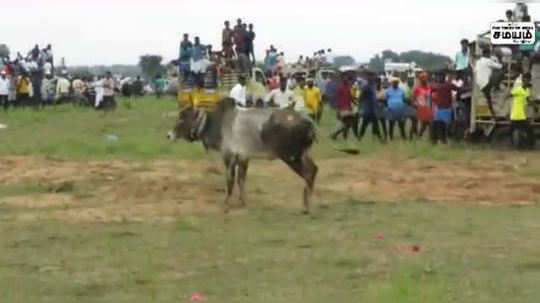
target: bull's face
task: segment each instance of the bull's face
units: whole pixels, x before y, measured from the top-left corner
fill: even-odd
[[[198,126],[198,111],[192,108],[188,108],[181,111],[177,122],[175,127],[169,132],[167,136],[169,140],[174,141],[179,139],[183,139],[192,142],[196,140],[195,131]]]

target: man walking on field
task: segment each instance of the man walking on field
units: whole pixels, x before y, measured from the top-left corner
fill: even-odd
[[[305,107],[308,114],[312,119],[318,123],[320,122],[321,115],[321,111],[322,97],[320,89],[314,86],[314,80],[310,78],[307,81],[307,86],[304,91],[304,95]]]
[[[349,80],[346,75],[343,75],[342,83],[338,87],[336,93],[336,102],[339,122],[341,123],[338,128],[331,136],[331,140],[337,140],[337,137],[341,134],[343,134],[343,138],[347,141],[350,129],[352,129],[356,136],[358,136],[357,131],[357,127],[355,124],[357,121],[353,107],[354,100],[351,91],[351,85]]]
[[[110,71],[106,73],[106,77],[103,83],[104,92],[103,101],[104,105],[103,106],[106,111],[109,110],[114,110],[116,107],[116,103],[114,97],[114,92],[115,82]]]

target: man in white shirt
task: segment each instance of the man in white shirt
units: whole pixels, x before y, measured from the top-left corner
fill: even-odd
[[[38,67],[36,62],[31,60],[32,59],[27,58],[23,64],[22,65],[23,69],[28,73],[30,74],[36,71]]]
[[[52,73],[52,64],[50,62],[46,62],[43,66],[43,70],[45,75],[53,74]]]
[[[292,76],[289,74],[287,77],[287,89],[292,90],[296,87],[297,83],[296,84],[296,79]]]
[[[280,88],[272,90],[265,98],[265,103],[269,103],[271,102],[276,106],[283,109],[286,108],[291,108],[295,106],[295,100],[293,92],[287,88],[287,82],[285,78],[281,78],[280,83]]]
[[[238,83],[233,87],[230,93],[230,97],[235,100],[236,106],[241,109],[246,109],[248,105],[247,102],[247,94],[246,81],[245,77],[241,75],[238,79]]]
[[[527,15],[528,15],[528,8],[526,4],[522,2],[517,2],[513,12],[513,21],[518,22],[522,22],[524,16]]]
[[[0,77],[0,106],[3,106],[5,111],[7,111],[9,103],[8,104],[9,86],[9,80],[6,76],[6,72],[2,70]]]
[[[478,60],[475,67],[476,79],[477,84],[484,94],[486,98],[489,109],[494,120],[496,117],[492,102],[491,92],[493,88],[497,88],[495,82],[492,78],[493,70],[502,68],[502,64],[500,64],[496,57],[491,57],[491,51],[488,49],[483,49],[483,57]]]
[[[42,98],[44,103],[47,104],[51,105],[54,103],[56,94],[56,85],[57,79],[53,78],[52,74],[47,74],[43,80],[41,88],[42,90]]]
[[[103,100],[104,96],[104,81],[102,77],[95,77],[95,79],[93,83],[93,85],[95,92],[95,104],[94,102],[95,108],[99,108]]]

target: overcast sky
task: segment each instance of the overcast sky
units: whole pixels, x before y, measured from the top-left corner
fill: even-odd
[[[222,24],[225,19],[233,21],[240,17],[250,23],[254,23],[257,36],[255,43],[256,53],[260,58],[266,49],[271,43],[284,52],[288,61],[295,60],[299,54],[311,55],[315,49],[332,48],[336,54],[349,54],[362,61],[366,61],[376,53],[389,48],[399,52],[414,49],[432,51],[454,56],[462,37],[474,38],[479,32],[489,30],[489,22],[504,18],[505,9],[513,8],[513,4],[496,2],[492,0],[397,0],[391,1],[333,0],[329,1],[301,0],[156,0],[152,1],[126,0],[28,0],[24,1],[4,1],[1,11],[8,11],[0,19],[1,34],[0,43],[7,43],[12,51],[28,51],[36,42],[41,46],[52,43],[56,61],[65,56],[67,65],[122,64],[137,64],[140,54],[160,54],[167,60],[177,57],[179,41],[183,32],[200,36],[203,44],[220,45]],[[529,11],[534,20],[540,4],[529,4]]]

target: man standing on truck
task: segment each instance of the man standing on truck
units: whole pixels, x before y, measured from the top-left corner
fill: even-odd
[[[518,142],[514,142],[514,131],[517,130],[521,131],[525,133],[527,137],[526,146],[529,147],[534,147],[535,139],[534,132],[527,119],[527,115],[526,110],[528,99],[530,98],[531,76],[530,74],[524,74],[522,78],[522,82],[520,86],[519,82],[512,91],[513,100],[511,112],[511,130],[510,134],[511,140],[513,145]]]
[[[206,72],[206,61],[205,63],[206,55],[206,46],[202,45],[199,37],[195,37],[195,43],[193,47],[192,61],[191,65],[191,69],[195,79],[197,86],[202,87],[204,86],[204,76]]]
[[[192,50],[193,45],[189,39],[189,35],[184,33],[183,39],[180,45],[179,58],[179,69],[180,75],[182,79],[182,82],[186,82],[191,72],[191,60],[193,55]]]
[[[247,43],[248,39],[247,24],[241,24],[241,20],[239,19],[240,24],[235,27],[234,34],[234,38],[235,48],[237,59],[238,64],[237,68],[239,68],[242,73],[247,73],[249,66],[249,59],[247,55]]]
[[[252,64],[255,65],[256,63],[255,55],[254,50],[254,41],[256,37],[256,35],[254,31],[254,26],[253,24],[249,24],[249,30],[247,34],[247,51],[248,59],[251,59]]]
[[[227,62],[228,65],[234,56],[233,43],[233,37],[234,33],[232,29],[230,27],[230,23],[229,21],[225,21],[224,26],[225,24],[225,27],[222,32],[222,42],[223,54]]]
[[[501,65],[496,57],[491,57],[491,51],[487,48],[483,50],[483,56],[476,63],[475,70],[476,82],[479,87],[483,93],[486,99],[489,109],[491,115],[494,120],[496,119],[496,114],[493,107],[492,97],[491,92],[494,87],[496,82],[492,76],[494,70],[502,69],[502,63]]]
[[[461,45],[461,50],[456,53],[455,62],[455,67],[456,71],[466,71],[469,67],[470,58],[469,45],[469,41],[466,39],[462,39],[460,43]]]

